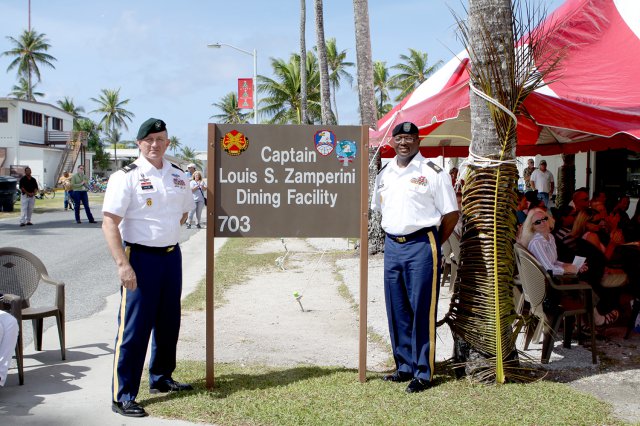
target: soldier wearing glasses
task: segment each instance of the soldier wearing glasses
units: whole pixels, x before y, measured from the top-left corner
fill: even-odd
[[[406,389],[408,393],[420,392],[431,387],[435,361],[435,332],[440,272],[440,244],[448,239],[458,220],[459,215],[457,203],[450,177],[431,161],[427,161],[419,152],[419,132],[414,123],[404,122],[393,128],[391,144],[397,154],[378,174],[370,208],[382,212],[382,227],[386,233],[384,260],[384,285],[386,306],[393,353],[397,371],[382,378],[386,381],[397,382],[410,382]]]
[[[136,401],[149,338],[152,334],[151,355],[149,365],[149,384],[151,394],[191,390],[192,386],[173,381],[172,374],[176,366],[176,349],[180,325],[180,304],[182,285],[182,258],[178,242],[181,226],[187,218],[187,213],[195,207],[186,174],[180,169],[163,158],[169,144],[165,121],[152,118],[141,124],[136,140],[141,154],[137,160],[111,176],[103,204],[104,221],[102,227],[108,246],[117,265],[122,288],[115,351],[112,390],[112,411],[125,416],[142,417],[148,415]]]

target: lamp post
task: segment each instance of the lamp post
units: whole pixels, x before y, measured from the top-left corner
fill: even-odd
[[[245,54],[249,55],[253,57],[253,79],[254,111],[254,124],[258,124],[258,112],[257,107],[258,103],[257,86],[257,53],[255,49],[251,52],[226,43],[215,43],[211,44],[208,44],[207,47],[212,48],[220,48],[224,46],[231,48]]]

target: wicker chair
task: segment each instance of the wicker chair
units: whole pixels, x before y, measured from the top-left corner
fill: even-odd
[[[66,359],[65,348],[65,300],[64,283],[50,279],[45,266],[36,256],[25,250],[12,247],[2,247],[0,251],[0,293],[17,295],[21,300],[21,310],[16,315],[20,329],[19,343],[20,347],[20,358],[22,358],[22,320],[32,320],[35,350],[42,351],[43,319],[47,317],[55,317],[57,322],[62,360]],[[41,282],[55,287],[55,304],[48,306],[32,307],[29,301]],[[22,359],[18,359],[20,369],[22,364]]]
[[[573,324],[573,317],[586,314],[591,331],[591,342],[592,362],[597,364],[593,314],[592,289],[587,283],[581,282],[574,284],[557,284],[549,273],[545,271],[536,258],[521,245],[516,244],[515,250],[520,282],[522,286],[524,297],[530,305],[530,312],[538,321],[536,329],[529,328],[525,341],[525,351],[535,335],[543,334],[543,341],[541,363],[548,363],[553,347],[553,341],[562,321],[565,320],[564,335],[564,347],[570,347]],[[578,318],[578,324],[582,324]]]

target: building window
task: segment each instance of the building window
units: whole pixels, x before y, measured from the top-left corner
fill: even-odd
[[[63,120],[55,117],[52,117],[52,128],[53,130],[62,131],[63,129]]]
[[[6,107],[0,107],[0,123],[7,123],[8,121],[8,108]]]
[[[42,114],[40,113],[35,112],[23,109],[22,111],[23,113],[23,124],[34,125],[32,126],[42,127]]]

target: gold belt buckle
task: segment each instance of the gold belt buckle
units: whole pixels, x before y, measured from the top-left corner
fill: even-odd
[[[166,253],[168,253],[172,252],[175,248],[175,246],[170,246],[172,247],[168,247],[166,250]]]
[[[403,236],[399,236],[401,237],[397,237],[396,240],[399,243],[404,243],[406,242],[406,238]]]

